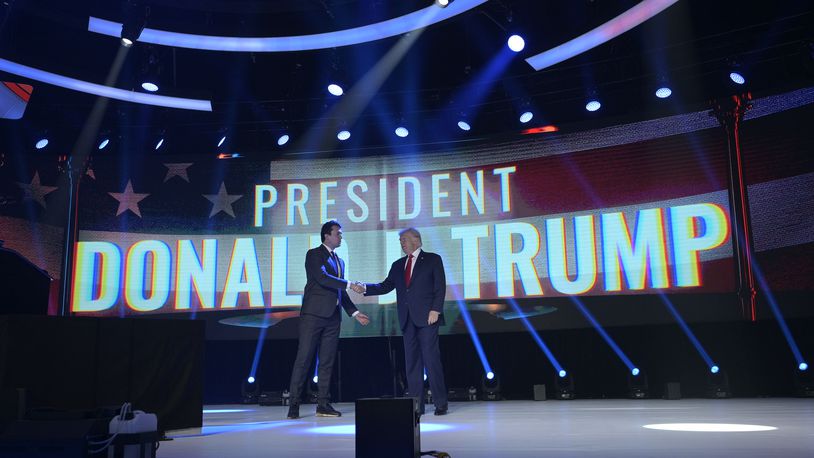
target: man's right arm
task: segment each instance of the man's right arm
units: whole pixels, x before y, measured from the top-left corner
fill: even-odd
[[[395,287],[395,281],[394,281],[396,269],[397,262],[392,265],[389,273],[386,279],[379,283],[368,283],[364,285],[365,289],[365,296],[379,295],[386,294],[392,291]]]
[[[306,255],[305,266],[307,276],[314,279],[317,283],[326,288],[333,289],[345,289],[348,283],[346,280],[339,278],[328,273],[324,265],[323,259],[318,250],[309,250]]]

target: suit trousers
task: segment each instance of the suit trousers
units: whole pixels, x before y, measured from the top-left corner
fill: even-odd
[[[309,370],[317,350],[319,355],[318,378],[318,400],[321,405],[330,401],[330,385],[333,368],[335,362],[341,323],[341,316],[338,306],[335,312],[331,317],[326,318],[303,313],[300,317],[298,349],[291,377],[290,388],[291,404],[299,403],[306,380],[310,376]]]
[[[419,410],[424,412],[425,396],[423,374],[426,367],[429,385],[432,392],[433,403],[438,408],[447,408],[447,393],[441,361],[438,332],[439,328],[439,323],[427,326],[417,327],[409,318],[403,330],[406,373],[409,394],[413,397],[417,397],[420,403]]]

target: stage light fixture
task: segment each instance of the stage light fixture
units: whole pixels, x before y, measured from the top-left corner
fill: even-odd
[[[661,86],[663,87],[658,88],[655,92],[656,97],[663,99],[670,97],[672,93],[672,91],[669,87],[665,86]]]
[[[739,85],[742,85],[746,83],[746,79],[740,72],[734,71],[729,72],[729,77],[732,82]]]
[[[335,83],[330,83],[327,88],[329,93],[337,97],[343,95],[344,91],[342,87],[339,85]]]
[[[225,135],[223,135],[219,140],[217,144],[217,146],[218,148],[222,146],[226,141],[227,140],[227,136]]]
[[[46,138],[42,138],[38,140],[37,140],[35,144],[35,148],[39,150],[39,149],[43,149],[49,144],[49,140]]]
[[[145,26],[147,16],[149,15],[149,8],[144,5],[140,0],[125,0],[122,5],[122,9],[124,20],[122,24],[120,36],[122,46],[129,48],[138,40]]]
[[[407,137],[409,135],[409,131],[407,128],[400,126],[395,129],[395,133],[398,137],[403,138]]]
[[[319,377],[315,376],[310,379],[307,385],[306,396],[307,402],[314,404],[316,404],[318,401],[319,390],[317,381]]]
[[[457,125],[461,130],[466,131],[470,131],[471,129],[471,125],[467,122],[465,120],[462,120],[458,121]]]
[[[574,383],[572,375],[564,370],[560,370],[555,378],[555,384],[556,388],[555,393],[555,397],[560,400],[570,400],[575,399],[576,396]]]
[[[103,139],[102,139],[98,146],[98,150],[101,150],[108,146],[109,142],[110,142],[109,138],[105,138]]]
[[[350,138],[351,134],[348,130],[340,130],[342,131],[338,132],[337,137],[340,141],[344,141]]]
[[[527,123],[532,120],[534,116],[532,112],[530,111],[525,111],[519,116],[519,121],[524,124]]]
[[[798,364],[797,369],[794,374],[794,381],[795,395],[799,397],[814,397],[814,374],[807,370],[808,366],[804,361]]]
[[[648,396],[649,388],[647,376],[637,368],[634,368],[628,375],[628,397],[631,399],[646,399]]]
[[[164,139],[165,138],[161,137],[156,144],[154,148],[156,151],[160,149],[163,145],[164,143]]]
[[[490,371],[485,374],[484,375],[481,381],[481,391],[483,400],[490,401],[497,401],[501,400],[500,387],[500,380],[497,375]]]
[[[731,391],[729,385],[729,381],[727,373],[716,366],[713,366],[707,376],[706,396],[710,398],[719,399],[731,397]]]
[[[278,146],[282,146],[288,143],[290,139],[290,135],[286,133],[281,135],[280,135],[277,140],[277,144]]]
[[[508,46],[511,51],[517,53],[523,50],[525,46],[525,41],[520,35],[514,34],[509,37],[507,41]]]
[[[442,8],[446,8],[453,0],[434,0],[435,5],[436,5]]]
[[[248,376],[243,382],[241,386],[241,404],[256,404],[258,401],[260,392],[259,385],[256,380],[254,376]]]
[[[585,105],[585,109],[590,112],[594,112],[600,109],[601,107],[601,103],[597,100],[593,99],[595,100],[591,100]]]
[[[141,87],[145,90],[149,92],[154,92],[158,91],[159,88],[157,84],[150,82],[142,82]]]

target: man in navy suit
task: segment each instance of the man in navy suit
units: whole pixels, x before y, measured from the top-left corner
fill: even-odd
[[[435,409],[434,415],[445,415],[448,410],[447,395],[440,355],[438,329],[444,324],[443,307],[446,289],[445,274],[441,257],[436,254],[423,251],[420,232],[413,228],[408,228],[399,233],[402,250],[406,255],[393,263],[387,277],[383,282],[376,284],[355,285],[353,290],[370,295],[386,294],[396,288],[397,296],[397,307],[400,326],[403,332],[406,369],[409,396],[417,397],[420,403],[419,412],[424,414],[424,403],[423,374],[426,369]]]
[[[287,417],[291,419],[299,418],[299,402],[312,360],[319,346],[318,389],[318,404],[315,415],[326,417],[338,417],[342,415],[330,405],[330,383],[339,337],[341,321],[340,307],[362,325],[369,324],[369,318],[358,310],[347,293],[350,282],[344,279],[345,264],[333,251],[341,245],[342,237],[341,225],[333,220],[325,223],[321,230],[322,245],[309,250],[306,255],[305,266],[307,281],[304,291],[300,316],[298,349],[292,373],[290,385],[290,407]]]

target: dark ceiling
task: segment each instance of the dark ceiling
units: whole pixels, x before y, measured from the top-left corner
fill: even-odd
[[[455,143],[511,138],[525,128],[553,124],[564,131],[701,109],[714,97],[736,89],[726,87],[727,64],[738,63],[748,77],[748,88],[758,96],[813,84],[812,50],[814,3],[805,1],[748,2],[682,0],[644,24],[588,52],[536,73],[524,59],[575,37],[615,17],[639,2],[592,0],[492,0],[472,10],[433,26],[420,33],[380,88],[355,86],[401,40],[400,36],[342,48],[283,53],[246,53],[191,50],[138,43],[128,51],[115,87],[137,90],[147,71],[160,83],[160,94],[213,100],[213,113],[204,113],[111,101],[97,130],[114,136],[107,154],[152,153],[156,137],[163,134],[168,139],[160,154],[215,154],[217,140],[226,130],[229,139],[222,151],[281,156],[318,151],[335,155],[426,151]],[[430,1],[339,0],[303,1],[207,0],[155,0],[146,2],[150,12],[146,27],[198,34],[254,37],[299,35],[335,31],[382,21],[424,8]],[[3,0],[0,6],[0,58],[87,81],[103,83],[120,48],[119,39],[86,31],[89,15],[121,22],[123,5],[116,1]],[[34,92],[23,120],[0,120],[0,146],[11,153],[32,152],[34,137],[47,128],[52,141],[51,152],[70,152],[97,98],[33,81]],[[357,117],[348,120],[339,99],[326,92],[328,82],[337,77],[346,84],[346,98],[361,94],[371,96]],[[507,53],[506,38],[516,32],[526,39],[526,49],[518,54]],[[526,126],[517,122],[517,110],[524,101],[532,107],[536,118]],[[668,80],[674,96],[661,101],[652,94],[662,78]],[[604,103],[599,111],[591,114],[583,108],[592,89]],[[338,142],[333,135],[341,123],[354,133],[348,142]],[[465,133],[454,125],[462,112],[468,114],[473,130]],[[275,142],[282,130],[290,131],[293,141],[281,149]],[[392,132],[399,123],[410,128],[410,137],[399,139]],[[0,72],[1,80],[27,82],[24,78]]]

